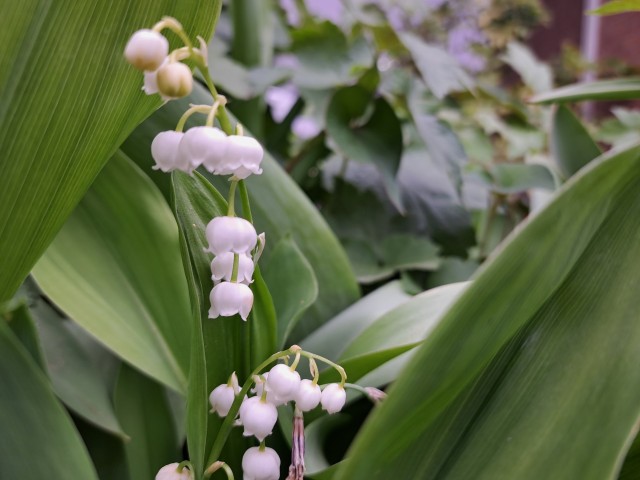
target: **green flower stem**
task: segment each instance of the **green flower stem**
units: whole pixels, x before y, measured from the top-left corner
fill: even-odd
[[[231,135],[234,133],[234,129],[232,125],[225,106],[224,105],[225,101],[223,99],[224,97],[219,94],[214,84],[204,59],[200,58],[195,58],[196,66],[202,74],[206,84],[214,99],[214,101],[220,101],[220,107],[217,115],[221,128],[227,135]]]
[[[234,480],[234,476],[233,472],[229,466],[224,462],[216,461],[207,468],[204,473],[204,478],[206,479],[210,477],[214,473],[220,469],[224,470],[227,476],[228,480]]]
[[[340,386],[344,387],[346,383],[347,376],[344,368],[334,362],[331,361],[326,358],[316,354],[309,352],[304,351],[300,351],[301,355],[310,359],[315,359],[323,362],[337,370],[341,377]]]
[[[238,183],[241,200],[243,215],[245,219],[252,223],[253,223],[249,197],[248,191],[244,180],[240,180]]]
[[[228,202],[228,211],[227,215],[231,217],[235,217],[235,207],[234,209],[235,201],[235,193],[238,182],[238,181],[234,176],[230,183]]]
[[[231,282],[237,283],[238,272],[239,264],[239,254],[235,253],[234,254],[233,266],[232,269]]]
[[[183,114],[178,123],[175,130],[178,132],[182,132],[187,121],[189,117],[195,113],[209,113],[213,107],[206,105],[191,105],[189,109]]]
[[[272,355],[253,370],[243,385],[241,390],[236,396],[233,403],[218,432],[211,450],[207,464],[211,464],[216,461],[221,452],[224,445],[233,427],[235,419],[238,414],[242,401],[247,394],[253,383],[253,379],[254,375],[258,375],[261,371],[274,362],[281,358],[297,353],[301,350],[299,346],[295,345],[288,349],[276,353]]]
[[[193,468],[191,463],[189,460],[185,460],[181,462],[180,463],[177,468],[177,471],[180,472],[186,467],[193,472]]]
[[[367,392],[365,388],[359,385],[350,383],[346,383],[343,385],[345,389],[351,389],[359,392],[363,394],[368,397],[369,397],[369,393]]]

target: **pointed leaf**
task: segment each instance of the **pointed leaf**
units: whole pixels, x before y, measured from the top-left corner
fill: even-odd
[[[556,162],[565,176],[569,177],[601,154],[601,150],[592,138],[584,126],[571,110],[563,105],[559,105],[554,112],[550,142],[552,152]]]
[[[630,78],[622,78],[575,84],[566,86],[547,92],[539,94],[529,100],[533,103],[538,103],[545,104],[549,103],[570,102],[589,100],[605,100],[610,101],[627,100],[631,100],[640,98],[640,78],[628,77]]]

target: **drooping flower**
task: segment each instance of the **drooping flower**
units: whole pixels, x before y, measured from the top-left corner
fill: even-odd
[[[220,166],[224,160],[227,150],[228,143],[226,134],[216,127],[200,126],[189,129],[185,134],[182,142],[179,147],[179,154],[183,162],[188,163],[195,169],[201,164],[210,172],[215,172]]]
[[[277,421],[278,416],[276,407],[265,399],[257,396],[246,398],[242,403],[239,414],[241,424],[244,426],[243,436],[254,436],[260,441],[272,433],[274,427]]]
[[[252,447],[247,450],[243,456],[242,462],[243,476],[244,480],[278,480],[280,475],[280,459],[275,450],[267,447]]]
[[[257,175],[262,173],[260,166],[264,153],[262,146],[254,139],[250,137],[235,135],[230,135],[227,139],[227,152],[224,161],[215,173],[221,175],[233,175],[239,179],[244,179],[253,174]]]
[[[155,476],[155,480],[193,480],[193,476],[191,471],[187,468],[183,468],[182,471],[178,471],[179,463],[172,463],[162,467]]]
[[[211,307],[209,311],[209,318],[216,318],[220,316],[226,317],[240,314],[241,318],[246,321],[252,307],[254,298],[253,293],[249,287],[243,283],[227,282],[222,282],[214,286],[210,294]]]
[[[260,397],[266,390],[266,400],[277,407],[278,406],[286,404],[289,400],[284,400],[278,397],[274,392],[269,390],[266,384],[268,377],[269,373],[266,372],[258,376],[254,376],[255,385],[250,391]]]
[[[333,383],[328,385],[322,390],[321,399],[322,408],[330,414],[337,413],[343,408],[346,402],[346,393],[344,387],[336,383]]]
[[[303,379],[294,398],[296,405],[301,411],[306,412],[315,408],[319,405],[321,398],[321,390],[318,385],[307,379]]]
[[[159,132],[154,139],[151,145],[151,150],[152,156],[156,163],[153,169],[159,169],[164,172],[168,172],[174,170],[179,170],[188,171],[188,164],[183,164],[178,155],[178,147],[184,135],[182,132],[170,131]]]
[[[213,219],[209,222],[206,228],[206,235],[209,245],[208,251],[215,255],[219,255],[226,252],[231,252],[241,254],[246,254],[255,248],[257,241],[257,234],[252,224],[248,221],[238,217],[221,216]]]
[[[156,80],[158,91],[164,100],[181,98],[191,93],[193,85],[193,78],[192,73],[188,66],[180,62],[168,62],[157,69]]]
[[[301,381],[300,376],[297,371],[293,370],[288,366],[284,364],[277,364],[269,372],[266,382],[266,386],[268,390],[274,392],[275,395],[282,400],[293,400],[298,390]]]
[[[135,32],[129,40],[125,48],[124,54],[126,59],[131,65],[140,70],[149,71],[153,71],[157,70],[166,58],[168,54],[169,46],[167,39],[161,34],[152,30],[146,29],[142,29]]]
[[[209,397],[209,400],[213,410],[217,412],[220,417],[224,417],[228,414],[236,395],[240,392],[237,376],[236,376],[235,371],[231,376],[228,383],[220,385],[213,389]]]
[[[234,258],[235,254],[232,252],[226,252],[218,255],[214,258],[211,264],[212,278],[215,281],[220,281],[222,280],[231,281],[233,269]],[[238,254],[238,261],[237,282],[248,284],[252,283],[252,278],[254,270],[254,264],[252,259],[246,254]]]

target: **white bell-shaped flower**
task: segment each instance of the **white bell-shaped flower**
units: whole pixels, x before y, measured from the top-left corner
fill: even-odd
[[[257,241],[257,234],[255,229],[249,221],[238,217],[221,216],[213,219],[207,225],[205,234],[209,244],[208,251],[215,255],[219,255],[226,252],[231,252],[241,254],[247,254],[255,248]]]
[[[294,399],[297,407],[302,411],[305,412],[312,410],[319,405],[321,398],[321,389],[318,385],[307,379],[303,379],[300,383],[300,385]]]
[[[145,71],[143,76],[144,80],[142,90],[146,93],[144,94],[150,95],[159,93],[158,89],[157,80],[157,73],[159,68],[165,65],[169,61],[165,59],[158,69],[152,71]]]
[[[254,299],[253,293],[247,285],[241,283],[229,282],[222,282],[213,287],[210,295],[211,307],[209,311],[209,318],[216,318],[219,316],[228,317],[236,314],[240,314],[241,318],[246,321],[252,307]]]
[[[247,450],[243,456],[242,462],[243,476],[243,480],[278,480],[280,476],[280,459],[275,450],[268,447],[252,447]]]
[[[224,417],[228,414],[236,395],[240,392],[237,376],[234,371],[227,384],[222,384],[213,389],[209,397],[209,400],[213,410],[217,412],[220,417]]]
[[[266,391],[266,398],[268,402],[276,406],[287,404],[288,400],[279,398],[274,392],[269,390],[266,384],[268,377],[269,373],[265,372],[259,376],[254,376],[255,387],[251,389],[251,392],[254,393],[258,396],[262,396],[263,392]]]
[[[227,151],[227,135],[218,128],[205,126],[191,128],[187,131],[179,148],[179,155],[194,168],[203,165],[210,172],[214,172],[220,166],[224,159]]]
[[[136,68],[140,70],[153,71],[158,69],[168,55],[169,44],[166,38],[158,32],[147,29],[142,29],[134,33],[129,40],[125,48],[124,54],[127,61]]]
[[[225,252],[216,256],[211,263],[212,279],[215,281],[225,280],[230,281],[232,277],[234,259],[235,255],[233,252]],[[252,282],[252,278],[254,271],[254,264],[252,258],[245,254],[238,254],[238,262],[237,281],[241,283],[249,284]]]
[[[241,423],[244,427],[243,436],[249,436],[253,435],[261,442],[264,438],[271,434],[276,423],[278,415],[276,407],[268,401],[262,399],[261,397],[256,396],[247,398],[242,403],[239,413]]]
[[[156,164],[153,168],[155,170],[159,169],[164,172],[168,172],[174,170],[179,170],[188,171],[188,164],[181,163],[178,153],[178,147],[184,135],[182,132],[170,131],[163,131],[156,135],[151,145],[151,152]]]
[[[253,174],[261,174],[262,170],[260,166],[264,153],[262,146],[254,138],[235,135],[230,135],[227,139],[227,150],[225,159],[222,166],[216,173],[223,175],[233,175],[240,179],[244,179]]]
[[[162,467],[155,476],[155,480],[193,480],[193,476],[191,471],[187,468],[183,468],[182,471],[178,471],[179,463],[172,463]]]
[[[322,390],[321,399],[322,408],[330,414],[339,412],[344,406],[346,402],[346,392],[343,386],[336,383],[333,383],[328,385]]]
[[[158,90],[162,98],[166,100],[171,99],[175,99],[183,97],[191,93],[193,85],[193,78],[192,73],[189,67],[183,63],[179,62],[168,62],[160,67],[157,71],[156,80]]]
[[[298,390],[301,381],[300,376],[297,371],[293,370],[288,366],[284,364],[277,364],[269,372],[266,385],[268,391],[274,392],[277,397],[283,400],[293,400]]]

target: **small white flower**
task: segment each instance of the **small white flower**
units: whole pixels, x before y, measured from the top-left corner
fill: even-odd
[[[208,251],[215,255],[219,255],[226,252],[231,252],[240,254],[244,254],[248,253],[255,248],[257,241],[257,234],[252,224],[247,220],[237,217],[220,216],[213,219],[207,225],[205,234],[209,244]]]
[[[222,175],[233,175],[240,179],[245,179],[251,174],[261,174],[262,170],[260,166],[264,153],[263,149],[259,143],[253,138],[244,136],[230,135],[227,139],[227,150],[225,159],[219,170],[215,173]]]
[[[269,372],[266,385],[268,391],[274,392],[277,397],[283,400],[290,400],[294,399],[300,385],[301,380],[298,372],[294,370],[292,371],[290,367],[284,364],[277,364]]]
[[[178,471],[179,463],[171,463],[161,468],[155,476],[155,480],[193,480],[193,476],[191,471],[187,468],[183,468],[181,472]]]
[[[260,447],[252,447],[245,452],[242,460],[243,480],[278,480],[280,476],[280,459],[275,450],[265,446],[263,451]]]
[[[212,277],[214,281],[226,280],[231,281],[235,253],[231,252],[225,252],[216,256],[211,263]],[[252,276],[254,272],[254,264],[251,258],[245,254],[238,254],[238,264],[237,281],[241,283],[250,284],[252,280]]]
[[[210,402],[212,409],[216,411],[220,417],[224,417],[228,414],[236,395],[240,392],[240,388],[238,382],[235,372],[231,376],[227,384],[222,384],[213,389],[209,397]]]
[[[181,163],[178,154],[178,147],[184,135],[182,132],[170,131],[159,132],[154,139],[151,145],[151,152],[156,164],[153,168],[155,170],[159,169],[164,172],[168,172],[174,170],[179,170],[188,171],[188,164]]]
[[[171,99],[175,99],[183,97],[191,93],[193,85],[193,77],[190,68],[185,64],[178,62],[168,62],[160,67],[157,71],[156,80],[158,90],[162,98],[166,100]]]
[[[266,400],[270,403],[277,407],[278,406],[286,404],[289,400],[279,398],[273,391],[270,391],[266,384],[268,377],[269,373],[265,372],[259,376],[254,376],[255,387],[251,389],[251,392],[256,394],[257,396],[261,396],[266,389]]]
[[[142,29],[134,33],[129,40],[125,48],[124,54],[127,61],[136,68],[140,70],[151,71],[158,69],[168,55],[169,45],[167,39],[159,33],[148,29]]]
[[[204,126],[190,128],[186,133],[179,147],[179,155],[195,169],[201,164],[210,172],[214,172],[219,165],[223,162],[227,149],[227,136],[219,128]]]
[[[241,283],[227,282],[221,282],[213,288],[210,295],[211,307],[209,311],[209,318],[216,318],[219,316],[228,317],[239,313],[241,317],[245,322],[252,308],[254,298],[253,293],[247,285]]]
[[[344,388],[337,383],[333,383],[328,385],[322,390],[321,399],[322,408],[330,414],[339,412],[344,406],[346,402],[346,393]]]
[[[315,386],[312,381],[307,379],[303,379],[300,384],[299,388],[294,399],[297,407],[302,411],[305,412],[309,411],[317,407],[320,402],[322,393],[320,387],[316,384]]]
[[[243,436],[249,436],[253,435],[261,442],[265,437],[271,434],[276,423],[278,414],[276,407],[272,404],[256,396],[247,398],[243,402],[239,411],[240,421],[244,427]]]

